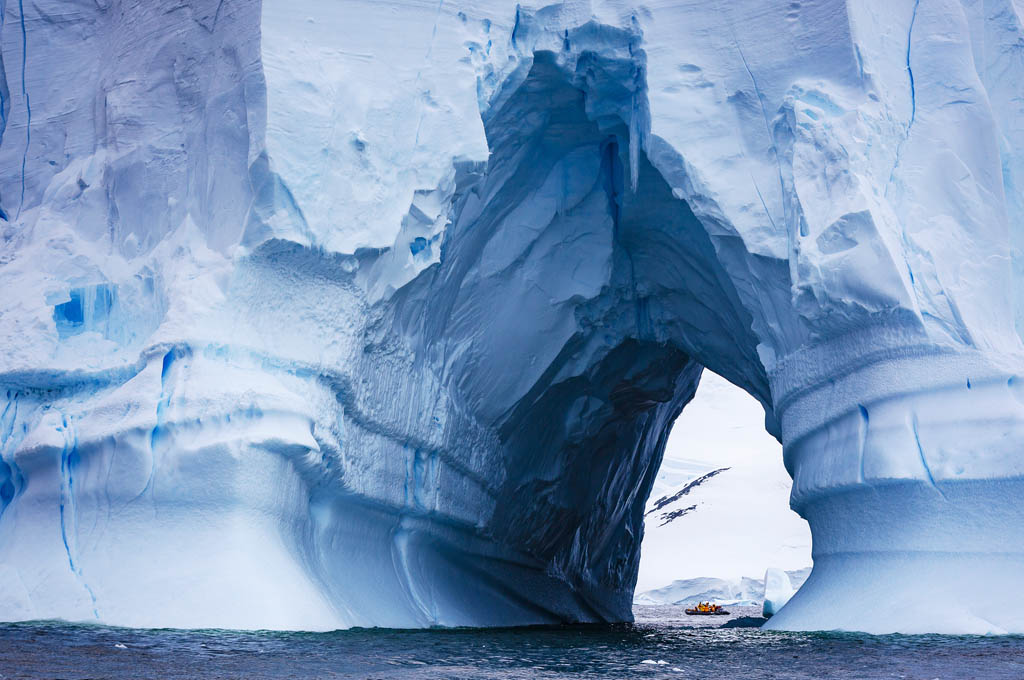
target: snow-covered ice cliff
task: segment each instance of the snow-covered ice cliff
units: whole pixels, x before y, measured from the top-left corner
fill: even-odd
[[[576,0],[550,5],[501,1],[193,0],[166,6],[128,0],[0,2],[0,552],[0,619],[63,617],[129,625],[313,628],[628,619],[648,494],[668,432],[706,366],[758,397],[794,480],[790,505],[811,523],[815,567],[807,583],[770,623],[771,627],[954,632],[1024,632],[1024,349],[1024,198],[1024,33],[1020,0],[829,0],[650,3]],[[893,604],[882,619],[862,602],[881,599]]]

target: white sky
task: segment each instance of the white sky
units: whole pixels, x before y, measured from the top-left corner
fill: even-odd
[[[696,396],[674,425],[649,504],[680,489],[690,480],[719,467],[731,468],[699,485],[679,501],[647,517],[637,589],[637,593],[667,585],[677,579],[700,577],[737,578],[741,576],[762,577],[766,568],[798,569],[810,565],[810,533],[805,521],[789,509],[790,479],[783,465],[781,445],[764,431],[764,410],[754,398],[712,372],[705,370]],[[661,528],[660,513],[697,504],[696,509]]]

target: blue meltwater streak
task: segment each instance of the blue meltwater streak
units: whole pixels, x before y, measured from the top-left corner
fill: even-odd
[[[77,511],[74,486],[74,469],[79,461],[78,439],[73,420],[66,416],[62,420],[65,444],[61,452],[60,468],[61,472],[61,498],[59,504],[61,535],[71,571],[89,594],[93,607],[93,615],[98,621],[100,617],[97,606],[97,600],[93,590],[84,579],[81,564],[76,562],[75,555],[78,551]]]

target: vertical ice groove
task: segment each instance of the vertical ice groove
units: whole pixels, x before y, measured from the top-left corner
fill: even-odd
[[[29,95],[27,91],[26,80],[27,46],[27,35],[24,12],[24,0],[19,0],[19,15],[22,39],[21,87],[26,109],[26,141],[21,166],[21,194],[16,219],[20,217],[24,202],[25,196],[26,173],[27,159],[31,138],[31,109]]]
[[[515,9],[513,25],[510,34],[510,42],[513,47],[516,47],[517,43],[517,33],[520,26],[521,16],[521,5],[517,2]]]
[[[631,189],[634,193],[638,190],[639,170],[640,126],[638,110],[638,97],[636,92],[634,91],[632,98],[629,126],[629,147],[630,179]]]
[[[3,136],[6,128],[8,112],[10,101],[8,86],[2,51],[0,49],[0,144],[2,144]],[[6,17],[6,2],[0,2],[0,35],[2,32]],[[2,216],[2,211],[0,211],[0,216]]]
[[[918,418],[917,413],[911,414],[911,427],[920,461],[929,483],[932,488],[941,496],[945,499],[945,494],[937,485],[935,481],[921,444],[919,433]]]
[[[751,69],[736,35],[735,28],[730,18],[728,23],[733,43],[739,56],[757,97],[765,127],[767,138],[772,152],[776,159],[776,167],[781,195],[785,195],[785,188],[782,176],[782,167],[778,157],[778,152],[771,126],[763,94]],[[774,222],[765,205],[767,216],[774,226]],[[719,13],[722,12],[720,2],[718,6]],[[761,196],[759,188],[757,195]],[[765,204],[762,197],[762,204]]]
[[[622,206],[624,188],[622,184],[624,179],[622,175],[624,170],[621,161],[618,141],[613,137],[602,143],[602,158],[601,175],[604,179],[604,189],[608,199],[608,207],[612,222],[613,239],[620,243],[620,217]],[[621,244],[628,263],[631,288],[633,295],[633,302],[635,327],[639,333],[642,323],[641,301],[636,293],[637,287],[635,265],[632,253],[626,245]]]
[[[78,521],[74,485],[74,467],[78,458],[78,437],[72,416],[63,415],[62,426],[65,443],[61,451],[60,469],[61,473],[61,495],[59,505],[61,535],[71,572],[87,592],[92,602],[94,619],[100,620],[96,597],[92,589],[84,579],[80,558],[76,560],[75,555],[78,551],[79,544],[77,531]]]
[[[410,603],[420,615],[424,621],[434,625],[439,623],[432,607],[425,602],[419,591],[417,580],[413,574],[410,566],[409,551],[410,530],[405,526],[405,518],[401,517],[395,531],[393,541],[395,567]]]
[[[753,175],[748,173],[752,183],[767,217],[774,230],[777,229],[775,222],[768,208],[761,192]]]
[[[869,423],[869,412],[865,406],[858,404],[858,410],[860,418],[859,429],[858,433],[859,439],[858,447],[859,455],[859,462],[858,483],[864,483],[865,452]]]
[[[411,570],[409,555],[410,530],[407,526],[407,514],[415,511],[417,503],[417,467],[418,450],[404,445],[405,463],[403,498],[403,506],[398,514],[392,534],[392,559],[396,574],[408,601],[426,623],[437,624],[436,616],[431,613],[432,609],[424,601],[418,590],[417,581]]]
[[[12,442],[14,426],[17,416],[17,394],[8,396],[7,403],[0,417],[0,425],[2,423],[3,433],[0,437],[0,455],[4,452],[8,445]]]
[[[911,115],[907,130],[908,137],[916,116],[916,98],[914,78],[910,62],[911,56],[911,44],[914,24],[915,22],[920,0],[915,0],[914,6],[911,19],[908,30],[906,54],[906,69],[908,74],[910,90],[911,104]]]
[[[0,461],[8,466],[10,475],[8,491],[10,497],[6,499],[8,505],[25,488],[25,476],[17,462],[14,455],[28,431],[27,425],[24,421],[27,416],[26,411],[32,412],[23,402],[24,395],[16,391],[7,390],[7,404],[0,419]],[[5,494],[0,484],[0,495]],[[19,416],[23,422],[19,428]]]
[[[913,73],[910,62],[911,58],[911,44],[913,29],[920,0],[915,0],[911,18],[907,33],[907,44],[905,56],[905,67],[908,74],[911,104],[911,113],[904,136],[897,144],[896,155],[886,188],[886,196],[889,188],[893,181],[896,170],[899,166],[903,145],[909,137],[911,129],[916,118],[916,91]],[[911,271],[911,281],[913,284],[913,275]]]
[[[13,459],[8,460],[6,453],[8,449],[14,450],[14,429],[17,418],[17,395],[12,395],[8,391],[8,399],[0,418],[0,471],[4,472],[5,479],[0,478],[0,518],[9,504],[13,501],[18,489],[16,478],[19,474],[17,465]]]
[[[155,417],[155,422],[149,436],[150,452],[150,474],[144,487],[133,500],[141,498],[146,492],[151,490],[155,476],[158,453],[162,451],[166,440],[165,421],[173,393],[172,370],[177,360],[182,358],[188,350],[176,347],[166,351],[161,364],[161,388],[160,397],[157,403]]]
[[[72,512],[69,506],[72,501],[73,480],[70,468],[70,454],[72,446],[69,419],[65,416],[62,420],[63,432],[65,441],[60,456],[61,484],[61,499],[59,505],[61,535],[71,571],[75,573],[75,566],[69,541],[67,525],[67,516]]]

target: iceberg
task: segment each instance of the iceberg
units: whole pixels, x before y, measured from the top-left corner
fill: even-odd
[[[738,579],[727,579],[712,577],[700,577],[688,579],[679,579],[666,586],[641,593],[637,593],[634,598],[634,605],[694,605],[700,602],[710,602],[721,605],[732,605],[753,606],[759,604],[765,586],[756,579],[745,577]]]
[[[774,615],[791,599],[794,592],[794,586],[791,582],[791,577],[784,571],[774,568],[770,568],[765,572],[762,610],[764,617],[770,617]]]
[[[790,505],[812,528],[814,572],[769,627],[883,632],[1024,633],[1024,345],[1024,241],[1021,10],[1013,0],[860,1],[660,5],[600,0],[561,3],[195,0],[176,3],[4,3],[0,28],[0,620],[58,618],[134,626],[328,629],[629,620],[646,504],[670,429],[707,367],[759,399],[793,481]],[[897,613],[880,617],[863,605],[883,592]]]
[[[748,577],[731,578],[705,577],[678,579],[666,586],[635,594],[634,605],[690,605],[702,602],[711,602],[722,605],[756,606],[763,605],[765,616],[770,616],[777,612],[805,581],[812,569],[808,568],[786,571],[776,568],[768,568],[763,579]]]

